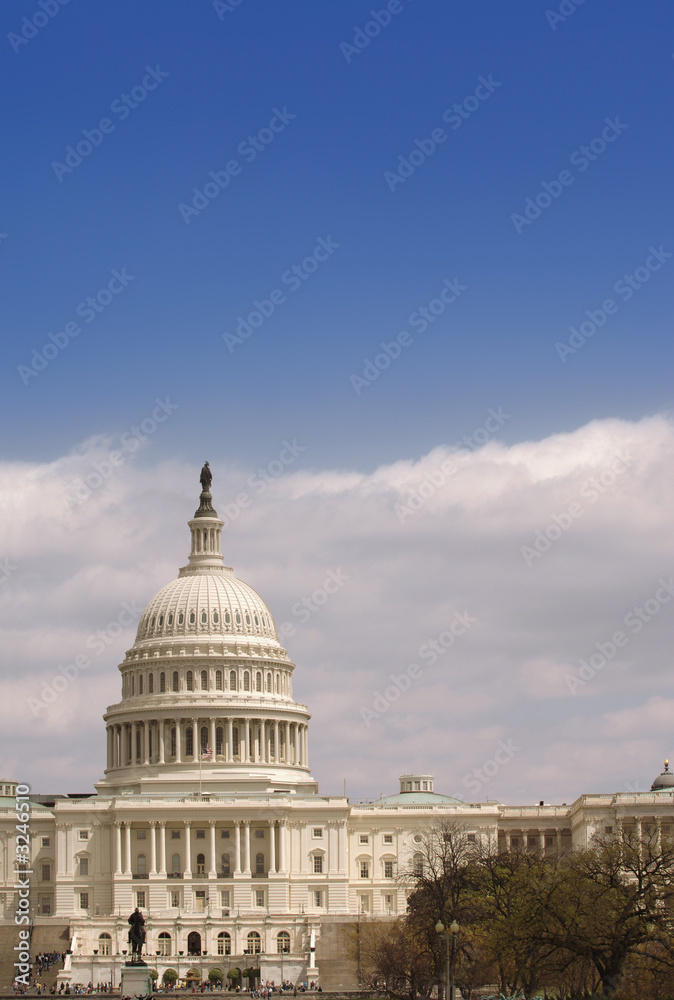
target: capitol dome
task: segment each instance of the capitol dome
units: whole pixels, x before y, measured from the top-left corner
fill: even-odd
[[[674,773],[669,771],[669,762],[666,758],[664,762],[664,770],[654,781],[651,787],[651,791],[672,790],[674,787]]]

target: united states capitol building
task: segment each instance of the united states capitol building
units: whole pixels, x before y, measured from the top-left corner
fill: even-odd
[[[321,795],[309,765],[309,710],[293,699],[293,663],[278,637],[273,617],[261,597],[224,564],[219,545],[223,524],[213,507],[207,469],[198,509],[189,523],[191,549],[188,564],[152,598],[140,620],[136,640],[121,664],[121,700],[106,711],[106,768],[93,796],[34,800],[31,809],[31,918],[45,950],[50,934],[71,950],[60,979],[118,985],[127,950],[128,916],[137,905],[146,917],[146,961],[161,975],[170,968],[183,978],[191,969],[205,979],[211,969],[259,967],[261,980],[314,980],[325,988],[356,987],[356,969],[344,953],[347,932],[365,916],[379,918],[406,912],[405,890],[396,879],[397,872],[414,860],[425,831],[445,820],[460,821],[471,839],[553,855],[621,827],[671,834],[674,824],[674,779],[667,767],[648,793],[584,794],[572,804],[505,806],[497,802],[465,803],[436,791],[431,774],[401,775],[399,789],[368,804],[351,804],[347,798]],[[6,934],[15,935],[16,781],[5,780],[0,789],[0,913]]]

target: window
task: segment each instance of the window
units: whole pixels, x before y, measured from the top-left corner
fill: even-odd
[[[271,673],[267,673],[266,680],[266,692],[271,694],[272,690],[272,677]]]
[[[255,931],[251,931],[247,936],[247,945],[244,951],[245,954],[261,954],[261,939],[259,933]]]
[[[256,686],[256,692],[262,692],[262,676],[261,672],[256,672],[256,678],[255,682]]]
[[[136,874],[143,875],[147,874],[147,861],[146,856],[143,852],[137,855],[136,864]]]
[[[170,749],[171,756],[176,757],[177,755],[177,732],[176,727],[172,727],[170,731],[170,739],[171,751]]]
[[[392,845],[393,843],[393,835],[391,834],[384,834],[383,837],[383,843],[387,845]]]
[[[220,894],[221,907],[228,908],[230,905],[230,890],[223,890]]]
[[[203,829],[197,829],[196,832],[196,839],[205,839],[205,830]]]
[[[204,610],[202,610],[201,615],[201,624],[207,624],[207,612]]]
[[[98,939],[98,950],[100,955],[104,957],[109,957],[111,954],[111,939],[110,935],[106,933],[102,933]]]
[[[191,611],[189,615],[189,624],[193,625],[196,621],[196,615],[194,611]]]
[[[313,828],[313,838],[316,839],[322,839],[323,837],[323,828]]]
[[[313,872],[316,874],[323,874],[323,855],[313,855]]]
[[[230,875],[230,857],[229,853],[223,853],[221,856],[221,875]]]
[[[154,691],[154,677],[152,673],[150,673],[148,677],[148,693],[153,693]]]
[[[174,671],[172,675],[172,688],[173,692],[179,692],[179,676],[178,671]]]
[[[244,691],[250,691],[250,675],[249,671],[244,671],[243,680],[243,687]]]
[[[214,625],[218,625],[219,623],[219,614],[218,612],[214,610],[212,616]]]
[[[361,861],[359,867],[359,871],[360,877],[365,879],[369,878],[369,861]]]
[[[146,835],[147,831],[143,828],[139,828],[136,832],[136,838],[139,839],[146,839]]]
[[[139,694],[143,694],[143,685],[144,679],[142,673],[139,677]]]
[[[89,892],[80,892],[79,895],[79,901],[80,909],[87,910],[89,909]]]
[[[160,672],[160,679],[159,677],[160,683],[159,687],[160,689],[160,693],[164,693],[166,690],[166,676],[164,672]]]
[[[386,913],[393,913],[393,894],[384,894],[383,900],[384,904],[384,909]]]
[[[161,932],[158,937],[158,943],[160,956],[167,957],[171,955],[171,935],[166,932]]]
[[[51,915],[51,901],[49,897],[41,897],[41,907],[40,911],[42,916],[43,915],[47,916]]]
[[[391,860],[384,860],[384,877],[390,879],[394,878],[394,862]]]
[[[467,834],[467,842],[471,843],[475,843],[476,841],[476,834],[474,833],[471,833]]]
[[[217,955],[231,955],[231,937],[229,933],[225,931],[223,931],[218,934],[217,941]]]
[[[170,906],[173,908],[180,908],[180,890],[172,890],[170,894]]]
[[[420,782],[418,781],[414,781],[414,790],[420,790]]]
[[[183,625],[184,623],[184,614],[181,610],[178,615],[178,625]]]
[[[416,853],[412,859],[412,866],[414,875],[418,876],[423,875],[424,863],[423,855]]]
[[[202,670],[200,676],[200,682],[201,690],[208,690],[208,674],[207,670]]]
[[[186,730],[186,756],[194,756],[194,749],[193,730],[190,725]]]
[[[221,670],[216,670],[215,680],[215,684],[216,690],[223,691],[223,674]]]
[[[369,836],[366,834],[360,834],[359,837],[359,844],[363,845],[367,845],[369,842]]]
[[[282,954],[286,954],[290,953],[290,937],[289,933],[285,931],[280,931],[277,936],[277,953]]]
[[[255,871],[257,875],[266,874],[265,865],[265,857],[263,853],[260,852],[256,854],[255,867]]]
[[[231,624],[231,617],[229,611],[225,611],[225,615],[224,616],[225,622],[227,625]]]
[[[205,856],[202,852],[197,855],[197,862],[196,873],[199,875],[205,875]]]
[[[221,832],[221,838],[225,839],[229,839],[230,835],[230,833],[229,829],[222,829]]]
[[[255,903],[256,907],[265,907],[265,894],[264,890],[255,890]]]
[[[47,882],[51,880],[51,865],[48,863],[46,863],[41,865],[41,880]]]
[[[236,672],[231,669],[229,677],[229,684],[230,690],[237,690],[237,681]]]
[[[264,829],[259,829],[259,828],[255,830],[255,835],[256,839],[264,839]]]
[[[613,831],[613,827],[609,825],[604,827],[604,833],[607,834],[611,834]]]
[[[81,841],[85,841],[89,839],[89,831],[87,830],[79,830],[78,833],[78,839]]]
[[[79,857],[79,876],[88,876],[89,872],[89,861],[88,857]]]
[[[200,728],[200,745],[202,753],[207,749],[209,744],[208,737],[208,729],[205,725]]]
[[[167,625],[172,627],[174,618],[173,613],[169,613],[168,617],[167,618]]]
[[[193,672],[189,669],[186,674],[186,687],[188,691],[193,691]]]
[[[222,727],[216,727],[216,747],[215,749],[216,755],[223,755],[224,736],[224,732]]]
[[[145,908],[146,904],[146,894],[144,890],[136,891],[136,906],[139,908]]]
[[[42,837],[41,840],[41,847],[45,848],[46,847],[50,847],[50,838],[48,837]]]
[[[171,868],[172,874],[178,874],[182,873],[181,858],[179,853],[173,853],[171,861]]]
[[[545,839],[545,843],[546,847],[552,847],[554,844],[554,838],[551,836],[546,836]]]
[[[361,894],[359,897],[359,906],[360,912],[369,912],[371,907],[370,906],[370,899],[369,895]]]
[[[313,892],[314,906],[319,908],[323,907],[323,891],[319,890],[316,890]]]

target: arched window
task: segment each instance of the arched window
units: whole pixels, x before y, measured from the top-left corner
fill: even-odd
[[[290,934],[286,931],[280,931],[277,936],[277,953],[290,953]]]
[[[243,676],[243,691],[250,691],[250,673],[246,669]],[[133,686],[133,680],[132,683]],[[133,689],[132,692],[133,694]]]
[[[176,727],[172,727],[170,732],[171,756],[174,757],[177,755],[177,736]]]
[[[160,615],[158,619],[158,627],[162,629],[164,621],[164,616]]]
[[[173,625],[173,620],[174,618],[173,613],[169,613],[167,619],[167,623],[168,627]]]
[[[154,677],[152,673],[150,673],[148,677],[148,693],[153,693],[154,691]]]
[[[223,853],[221,856],[221,875],[230,875],[230,857],[229,853]]]
[[[186,729],[185,739],[186,747],[186,756],[194,756],[194,749],[193,730],[191,726],[188,726]]]
[[[179,692],[179,676],[178,671],[174,671],[172,675],[172,688],[173,692]]]
[[[261,954],[261,941],[260,934],[256,931],[250,931],[247,936],[247,946],[245,950],[245,954]]]
[[[220,620],[218,611],[214,610],[212,615],[213,623],[218,626]]]
[[[249,613],[246,613],[245,617],[246,619],[246,623],[249,627],[251,624],[251,619]]]
[[[173,853],[171,860],[171,868],[172,874],[178,874],[182,873],[181,858],[179,853]]]
[[[189,615],[189,624],[193,625],[196,621],[196,615],[194,611],[191,611]]]
[[[235,620],[237,625],[241,625],[241,617],[239,612],[237,611],[235,615]]]
[[[239,753],[239,734],[238,727],[233,727],[232,734],[232,754],[236,757]]]
[[[272,677],[271,672],[267,673],[266,682],[266,689],[267,693],[272,693]]]
[[[225,611],[224,619],[226,625],[230,625],[231,623],[231,617],[229,611]]]
[[[215,750],[216,756],[223,754],[224,734],[223,727],[216,727],[216,745]]]
[[[160,672],[160,683],[159,685],[160,689],[160,693],[164,693],[166,690],[166,676],[164,672]]]
[[[193,672],[189,669],[186,674],[186,688],[189,692],[193,690]]]
[[[144,693],[143,688],[144,686],[143,681],[143,677],[142,673],[139,677],[139,684],[138,691],[139,689],[139,694],[143,694]]]
[[[205,875],[205,856],[202,852],[197,855],[197,864],[196,871],[198,875]]]
[[[216,690],[221,691],[223,690],[223,674],[221,670],[216,670],[215,679],[215,686]]]
[[[414,875],[418,876],[423,875],[424,861],[423,855],[419,853],[414,853],[412,860],[412,866]]]
[[[278,695],[279,691],[279,676],[277,673],[275,678],[276,684],[275,682],[276,692]]]
[[[201,615],[201,624],[206,625],[208,620],[207,616],[207,612],[204,610],[202,610]]]
[[[218,934],[217,941],[217,951],[218,955],[231,955],[231,937],[229,933],[225,931],[223,931]]]
[[[135,692],[135,679],[133,675],[131,675],[131,695],[133,696]]]
[[[136,874],[143,875],[147,874],[147,860],[145,854],[141,853],[142,854],[138,854],[136,862]]]
[[[237,678],[235,670],[231,670],[229,677],[229,684],[230,690],[237,690]]]
[[[104,957],[109,957],[111,954],[111,938],[110,934],[103,932],[105,933],[100,934],[98,940],[99,948],[98,950],[100,955]]]
[[[167,957],[171,955],[171,935],[166,932],[161,932],[158,936],[158,948],[160,956]]]
[[[142,753],[141,748],[142,744],[141,741],[143,733],[140,727],[137,727],[136,732],[136,756],[137,760],[142,760]]]
[[[208,674],[207,670],[201,670],[200,680],[201,690],[208,690]]]
[[[262,692],[262,673],[258,671],[256,674],[256,692]]]
[[[184,623],[184,614],[181,610],[178,615],[178,625],[183,625]]]
[[[208,746],[208,737],[209,735],[207,726],[202,726],[200,730],[200,746],[202,753]]]
[[[256,854],[255,865],[255,870],[257,875],[265,874],[265,857],[263,852],[259,852]]]

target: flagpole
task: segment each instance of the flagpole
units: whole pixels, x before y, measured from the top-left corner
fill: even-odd
[[[201,798],[202,792],[202,750],[199,742],[199,795]]]

